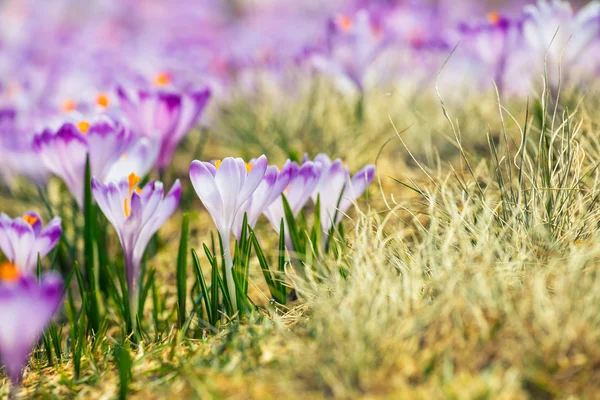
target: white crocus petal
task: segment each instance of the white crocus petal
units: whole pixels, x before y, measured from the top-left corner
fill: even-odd
[[[211,170],[215,171],[211,173],[210,164],[204,163],[196,160],[191,163],[189,172],[191,183],[198,196],[211,216],[216,225],[220,229],[221,214],[223,213],[223,208],[221,194],[215,180],[215,176],[216,171],[213,166]]]
[[[221,163],[216,172],[215,181],[221,195],[223,207],[222,209],[223,229],[226,231],[220,232],[223,235],[229,235],[232,223],[239,206],[237,206],[238,202],[243,203],[247,198],[243,199],[239,193],[240,187],[240,172],[236,161],[232,158],[226,158]]]

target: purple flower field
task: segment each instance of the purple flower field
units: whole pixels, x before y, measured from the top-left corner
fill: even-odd
[[[355,399],[596,398],[600,393],[600,315],[594,306],[600,302],[600,91],[600,1],[300,0],[7,0],[0,3],[0,394],[7,398],[110,398]]]

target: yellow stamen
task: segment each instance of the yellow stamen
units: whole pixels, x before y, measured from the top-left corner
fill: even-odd
[[[77,126],[82,133],[85,134],[86,134],[89,128],[90,124],[86,121],[82,121],[78,123],[77,122]]]
[[[20,276],[20,274],[16,265],[12,263],[8,262],[3,262],[5,263],[0,264],[0,280],[5,281],[13,281],[17,280]]]
[[[128,218],[131,214],[131,197],[135,189],[138,194],[142,191],[138,188],[135,187],[142,179],[134,173],[131,173],[128,177],[129,189],[129,193],[128,197],[124,199],[123,207],[126,218]]]
[[[246,165],[246,171],[249,173],[251,170],[253,166],[253,164],[249,163],[244,164]]]
[[[222,162],[221,160],[216,160],[214,165],[216,166],[214,167],[218,169],[220,166]]]
[[[340,27],[342,30],[347,31],[351,29],[353,25],[353,20],[349,17],[344,15],[340,15],[337,19],[337,23]]]
[[[495,12],[492,12],[488,14],[488,20],[490,24],[496,25],[500,22],[501,18],[499,13]]]
[[[62,111],[66,113],[69,112],[76,110],[77,106],[75,102],[71,99],[68,99],[64,101],[61,107]]]
[[[171,77],[169,73],[165,72],[162,72],[157,74],[154,78],[154,84],[157,86],[166,86],[170,84],[171,82]]]
[[[109,106],[109,99],[107,95],[102,93],[98,95],[96,99],[96,104],[101,107],[106,108]]]
[[[29,215],[25,215],[21,218],[30,225],[33,226],[38,220],[38,218],[34,216]]]

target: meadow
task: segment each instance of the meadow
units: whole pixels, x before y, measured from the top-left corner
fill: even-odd
[[[521,18],[521,2],[514,2],[503,15],[472,11],[471,19],[482,25],[459,30],[466,35],[497,28],[507,35],[499,45],[494,31],[484,44],[503,48],[491,64],[485,46],[465,38],[424,57],[419,43],[398,75],[389,75],[396,51],[373,57],[359,80],[352,67],[342,74],[317,59],[311,72],[296,64],[275,70],[271,59],[252,69],[251,90],[241,73],[227,83],[226,96],[213,84],[194,92],[178,88],[179,64],[166,65],[172,74],[154,76],[157,93],[117,89],[104,101],[98,96],[89,105],[79,98],[73,111],[62,102],[49,106],[40,99],[14,107],[16,115],[30,117],[16,123],[0,111],[0,225],[0,303],[0,396],[16,398],[226,398],[509,399],[596,398],[600,388],[600,318],[593,308],[600,300],[600,170],[600,151],[595,43],[580,45],[578,30],[562,33],[566,20],[548,30],[541,54],[515,47],[505,23],[524,33],[534,11]],[[384,19],[397,9],[422,21],[421,9],[401,2],[353,2],[353,19],[332,19],[345,30],[357,24],[365,10]],[[185,110],[188,94],[199,108],[192,122],[170,121],[173,101]],[[600,4],[592,3],[585,13],[575,6],[566,22],[584,25],[582,14],[597,12],[593,32],[600,34]],[[563,2],[538,2],[538,10],[560,13],[571,7]],[[26,145],[5,138],[18,131],[32,130]],[[481,52],[476,68],[462,50]],[[163,136],[155,136],[163,118],[172,125]],[[90,70],[71,66],[59,78]],[[351,41],[353,67],[362,47]],[[18,101],[3,92],[2,105]],[[344,66],[345,57],[327,56]],[[84,93],[78,80],[74,93]],[[532,71],[525,82],[522,69]],[[386,78],[370,84],[371,76]],[[180,142],[168,142],[181,132]]]

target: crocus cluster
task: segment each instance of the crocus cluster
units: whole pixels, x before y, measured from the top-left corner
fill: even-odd
[[[244,216],[253,229],[261,214],[265,215],[279,234],[282,220],[285,224],[285,216],[282,195],[285,196],[295,217],[311,198],[316,202],[318,197],[320,206],[322,228],[326,236],[334,225],[340,222],[342,217],[352,204],[367,188],[374,178],[375,166],[367,165],[351,178],[348,168],[340,159],[333,161],[325,154],[319,154],[312,162],[306,157],[301,165],[288,160],[281,169],[268,163],[264,155],[247,163],[243,159],[230,157],[212,162],[203,162],[196,160],[191,163],[189,173],[193,187],[212,218],[220,235],[223,246],[227,283],[231,298],[235,298],[235,286],[232,273],[233,264],[230,249],[230,238],[232,234],[239,239],[241,235]],[[291,246],[288,235],[287,244]]]
[[[47,255],[58,242],[62,232],[60,218],[56,217],[44,227],[40,216],[34,212],[28,212],[22,216],[13,219],[0,212],[0,246],[5,258],[0,264],[0,358],[5,368],[6,373],[14,384],[19,383],[29,354],[45,328],[59,308],[63,292],[63,281],[58,273],[44,273],[38,278],[36,274],[37,259]]]

